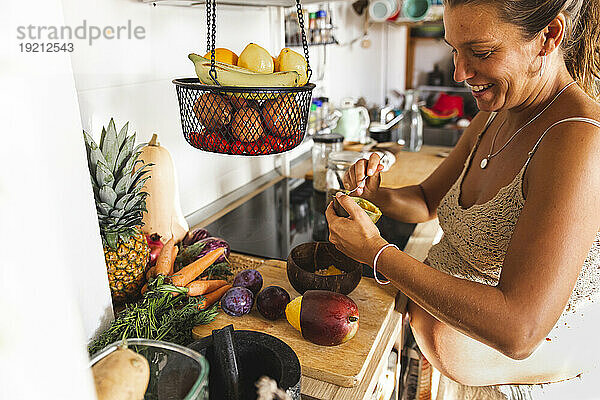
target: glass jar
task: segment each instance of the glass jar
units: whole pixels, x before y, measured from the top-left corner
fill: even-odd
[[[91,367],[119,348],[125,341],[129,348],[147,359],[150,371],[150,377],[145,397],[151,399],[162,398],[161,393],[166,393],[164,388],[178,381],[181,390],[173,392],[169,391],[168,398],[174,400],[209,400],[209,362],[202,354],[187,347],[168,342],[141,338],[130,338],[125,340],[120,340],[109,345],[95,354],[90,361],[89,366]]]
[[[341,151],[343,147],[343,136],[339,134],[321,134],[313,136],[312,162],[313,170],[313,185],[314,189],[323,192],[327,191],[326,177],[328,161],[330,153],[337,151]]]
[[[343,178],[345,174],[351,166],[359,160],[366,157],[367,153],[352,151],[338,151],[330,154],[327,167],[326,180],[327,191],[326,202],[328,204],[337,191],[344,189]]]
[[[399,127],[400,135],[399,142],[402,141],[404,145],[402,150],[414,152],[418,152],[421,148],[423,143],[423,120],[419,110],[418,101],[418,93],[413,90],[408,90],[405,94],[404,118],[399,123]]]

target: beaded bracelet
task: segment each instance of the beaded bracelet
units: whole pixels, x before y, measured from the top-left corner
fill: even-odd
[[[374,258],[373,265],[374,279],[375,277],[376,282],[382,285],[385,285],[390,283],[389,279],[385,282],[380,281],[377,276],[376,265],[377,267],[377,261],[381,254],[385,249],[389,247],[393,247],[398,250],[399,250],[398,246],[392,243],[391,243],[384,245],[377,253]]]

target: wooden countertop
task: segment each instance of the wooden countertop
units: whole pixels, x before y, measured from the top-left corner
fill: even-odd
[[[423,146],[420,152],[413,152],[401,151],[396,153],[396,162],[392,165],[388,171],[382,173],[382,186],[395,188],[412,185],[420,183],[434,171],[445,158],[440,155],[445,154],[449,151],[449,147],[429,146]]]

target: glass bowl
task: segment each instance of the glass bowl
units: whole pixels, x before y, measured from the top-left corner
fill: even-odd
[[[109,345],[94,355],[89,363],[90,367],[114,351],[121,345],[126,343],[127,347],[148,359],[150,367],[150,379],[144,400],[209,400],[208,381],[209,365],[206,359],[198,352],[179,345],[167,342],[140,338],[133,338],[113,343]]]

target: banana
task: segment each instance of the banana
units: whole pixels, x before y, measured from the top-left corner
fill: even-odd
[[[294,87],[298,86],[300,78],[299,74],[295,71],[291,71],[270,73],[258,73],[244,68],[215,61],[215,67],[217,74],[218,83],[223,86],[258,87]],[[211,60],[205,58],[196,54],[192,53],[187,56],[195,64],[195,70],[200,82],[209,85],[213,85],[217,84],[212,78],[209,73],[211,68]]]

